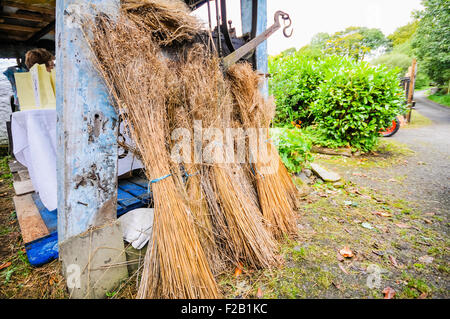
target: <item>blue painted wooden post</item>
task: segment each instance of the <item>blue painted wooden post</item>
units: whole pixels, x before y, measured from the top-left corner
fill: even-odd
[[[241,10],[242,30],[243,34],[251,32],[252,24],[252,0],[241,0]],[[267,41],[263,41],[257,48],[255,53],[256,57],[256,69],[260,71],[264,74],[268,74],[268,60],[267,45]],[[257,35],[263,32],[267,29],[267,0],[258,0],[258,7],[257,30],[256,35]],[[268,94],[268,82],[266,77],[263,86],[261,89],[263,94],[267,96]]]
[[[117,114],[109,102],[107,91],[91,62],[90,51],[80,29],[80,17],[93,17],[95,13],[100,11],[110,14],[118,13],[118,0],[59,0],[56,7],[56,80],[58,157],[57,158],[58,198],[58,239],[63,267],[72,267],[71,262],[86,260],[90,263],[96,248],[110,241],[112,246],[124,247],[119,227],[113,226],[116,219],[117,193],[117,165],[118,161],[117,140]],[[81,293],[74,292],[77,297],[96,297],[100,295],[91,293],[92,272],[81,278]],[[105,239],[101,232],[97,231],[94,238],[91,232],[96,229],[106,229],[111,228],[108,234],[111,238]],[[106,260],[111,260],[116,251],[110,250],[102,253]],[[86,234],[90,238],[83,239]],[[85,245],[87,239],[89,246]]]

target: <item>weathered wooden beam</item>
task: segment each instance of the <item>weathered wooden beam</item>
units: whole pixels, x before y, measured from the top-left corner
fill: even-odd
[[[80,28],[80,13],[90,17],[102,12],[113,16],[118,10],[119,0],[61,0],[57,2],[56,15],[56,90],[57,112],[57,148],[58,240],[63,268],[71,295],[76,298],[88,297],[93,298],[101,297],[127,275],[127,267],[113,267],[104,269],[110,265],[125,261],[124,246],[121,231],[116,219],[117,209],[117,170],[118,152],[117,141],[118,121],[116,112],[110,103],[108,93],[92,62],[91,53]]]
[[[241,0],[241,10],[242,30],[243,34],[247,33],[251,33],[252,29],[252,17],[253,1],[257,1],[257,12],[256,35],[264,32],[267,28],[267,0]],[[267,41],[264,41],[257,47],[255,53],[256,69],[263,73],[264,75],[268,73],[268,64]],[[268,95],[268,82],[266,76],[260,91],[266,96]]]
[[[21,230],[22,236],[24,243],[28,243],[45,236],[49,234],[49,232],[32,198],[31,194],[20,196],[14,196],[13,200],[15,207],[17,217]]]
[[[39,28],[12,24],[0,24],[0,30],[15,31],[25,32],[29,33],[33,33],[39,31]]]
[[[1,3],[2,6],[14,7],[19,9],[28,11],[37,12],[50,15],[55,15],[55,9],[53,9],[48,5],[44,7],[37,4],[33,4],[21,2],[10,0],[2,0]]]
[[[27,41],[29,43],[33,43],[39,40],[39,39],[55,29],[55,20],[54,20],[48,24],[44,27],[38,31],[31,35]]]
[[[42,21],[46,22],[50,22],[54,20],[54,15],[48,15],[37,13],[30,12],[24,13],[17,12],[15,13],[11,13],[4,12],[0,13],[0,19],[3,18],[13,19],[20,20],[36,22],[42,22]]]

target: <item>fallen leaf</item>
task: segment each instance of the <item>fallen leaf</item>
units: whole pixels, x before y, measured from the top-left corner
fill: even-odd
[[[399,266],[397,262],[395,257],[391,255],[389,255],[389,259],[394,267],[399,268]]]
[[[355,255],[353,253],[348,246],[345,246],[344,248],[340,250],[340,254],[344,257],[347,258],[351,258]]]
[[[370,223],[364,222],[360,225],[363,227],[367,229],[371,229],[369,230],[373,229],[373,228]]]
[[[423,217],[424,222],[428,224],[432,224],[432,221],[428,219],[424,218]]]
[[[337,255],[337,259],[340,261],[343,261],[344,259],[344,257],[339,253],[335,254]]]
[[[235,277],[237,277],[241,275],[242,273],[242,264],[239,264],[238,267],[236,267],[234,274]]]
[[[389,287],[384,288],[383,292],[384,296],[384,299],[392,299],[395,295],[395,290],[388,286]]]
[[[424,292],[417,298],[420,299],[424,299],[429,295],[425,292]]]
[[[348,273],[342,265],[342,264],[339,263],[338,265],[341,270],[346,274],[348,274]]]
[[[392,215],[386,212],[378,211],[374,211],[376,212],[372,212],[372,214],[382,217],[391,217]]]
[[[407,228],[411,228],[411,226],[403,223],[394,224],[397,226],[397,227],[407,229]]]
[[[419,261],[423,263],[430,264],[433,262],[434,258],[430,256],[426,255],[421,257],[420,256]]]
[[[8,267],[11,265],[11,262],[7,262],[5,263],[4,263],[0,265],[0,270]]]
[[[257,292],[256,297],[260,299],[263,298],[263,292],[261,288],[259,286]]]

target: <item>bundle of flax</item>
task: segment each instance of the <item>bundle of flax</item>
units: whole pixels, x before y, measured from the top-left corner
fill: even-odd
[[[170,174],[170,155],[166,146],[166,98],[165,91],[169,70],[168,65],[159,48],[152,39],[152,35],[133,23],[124,15],[113,23],[106,17],[98,17],[95,24],[88,27],[94,37],[88,37],[97,58],[97,66],[114,98],[119,112],[123,116],[142,157],[148,179],[156,181],[151,185],[154,196],[155,213],[151,246],[147,251],[138,297],[181,298],[218,298],[217,286],[194,228],[189,208],[186,204],[176,186],[175,180]]]
[[[186,129],[193,136],[197,125],[203,130],[214,128],[224,132],[229,128],[263,128],[267,140],[269,123],[273,115],[272,105],[261,96],[258,89],[259,78],[248,65],[237,65],[229,69],[227,78],[223,75],[218,58],[202,45],[181,46],[178,54],[171,54],[170,61],[163,53],[166,46],[175,42],[190,41],[200,30],[198,21],[191,17],[183,2],[176,0],[123,0],[121,13],[115,22],[103,15],[84,26],[85,34],[95,57],[95,63],[114,99],[117,110],[123,117],[143,163],[152,188],[155,210],[153,236],[146,255],[138,294],[139,298],[217,298],[219,294],[214,276],[231,267],[241,265],[254,268],[266,268],[279,264],[275,238],[294,234],[296,229],[294,209],[296,196],[296,189],[275,148],[268,143],[268,158],[278,168],[273,175],[265,171],[266,162],[259,156],[254,164],[229,162],[220,156],[220,149],[209,158],[193,158],[196,150],[205,150],[211,143],[203,138],[189,145],[191,156],[178,162],[171,161],[171,151],[175,143],[171,138],[172,130],[179,128]],[[225,147],[223,140],[216,144]]]
[[[262,158],[261,154],[256,154],[253,165],[254,175],[256,180],[258,195],[263,215],[274,236],[280,238],[285,235],[292,236],[297,233],[297,226],[295,212],[295,208],[296,188],[286,170],[280,159],[276,149],[270,142],[268,128],[273,115],[274,108],[270,102],[264,100],[258,89],[260,81],[260,77],[254,72],[249,64],[240,63],[229,68],[227,73],[229,80],[231,89],[238,112],[244,127],[249,128],[263,128],[258,132],[264,134],[260,141],[265,140],[267,145],[259,145],[260,149],[267,147],[267,155]]]
[[[204,167],[202,177],[203,190],[207,198],[215,228],[216,237],[224,251],[227,260],[235,265],[242,264],[257,268],[274,266],[278,261],[275,254],[276,246],[272,236],[264,226],[258,202],[253,187],[242,178],[244,175],[242,165],[234,163],[225,163],[223,158],[213,158],[210,166]],[[232,97],[228,86],[221,71],[218,59],[199,47],[195,47],[187,53],[187,57],[181,68],[179,77],[183,84],[186,100],[185,104],[188,108],[188,113],[192,116],[191,120],[201,120],[203,129],[211,128],[218,129],[222,132],[232,127],[231,117],[233,108]]]

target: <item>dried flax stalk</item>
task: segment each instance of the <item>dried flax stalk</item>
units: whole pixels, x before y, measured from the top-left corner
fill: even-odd
[[[166,146],[167,123],[166,116],[166,99],[165,95],[167,76],[170,72],[168,65],[159,48],[152,39],[152,35],[143,29],[138,27],[122,16],[114,24],[106,17],[97,17],[96,23],[86,27],[94,36],[87,38],[97,57],[96,64],[115,100],[119,113],[123,114],[132,137],[139,149],[149,180],[160,178],[162,179],[152,184],[154,199],[155,211],[152,240],[144,261],[144,268],[138,293],[138,298],[215,298],[219,296],[217,286],[194,228],[190,211],[177,188],[173,177],[168,175],[170,171],[170,155]]]
[[[213,164],[203,170],[202,182],[216,230],[228,260],[235,265],[239,263],[258,268],[270,267],[278,263],[274,239],[264,226],[260,210],[253,189],[240,178],[244,175],[241,164],[227,163],[221,164],[222,160],[216,158]],[[230,117],[233,106],[232,99],[220,68],[218,59],[211,56],[204,50],[197,47],[188,52],[185,64],[180,72],[180,77],[183,81],[187,98],[187,103],[192,119],[201,120],[203,128],[218,128],[223,132],[233,124]]]
[[[273,172],[266,172],[267,164],[262,161],[261,157],[258,157],[253,165],[257,187],[259,200],[264,218],[268,226],[276,238],[281,238],[286,235],[291,236],[295,236],[297,232],[296,214],[295,213],[296,188],[289,176],[274,146],[268,142],[266,146],[267,148],[267,159],[275,164],[272,168]],[[231,89],[238,112],[243,124],[247,128],[265,128],[266,132],[265,140],[269,141],[268,127],[273,113],[269,104],[264,99],[259,92],[258,88],[260,81],[260,77],[254,72],[249,64],[240,63],[230,67],[227,74],[229,79]]]
[[[142,27],[156,36],[156,40],[162,45],[169,45],[175,42],[179,43],[185,40],[189,40],[199,33],[200,28],[200,24],[195,17],[189,15],[189,10],[184,2],[177,0],[122,0],[122,9],[127,13],[128,17],[141,27]]]

